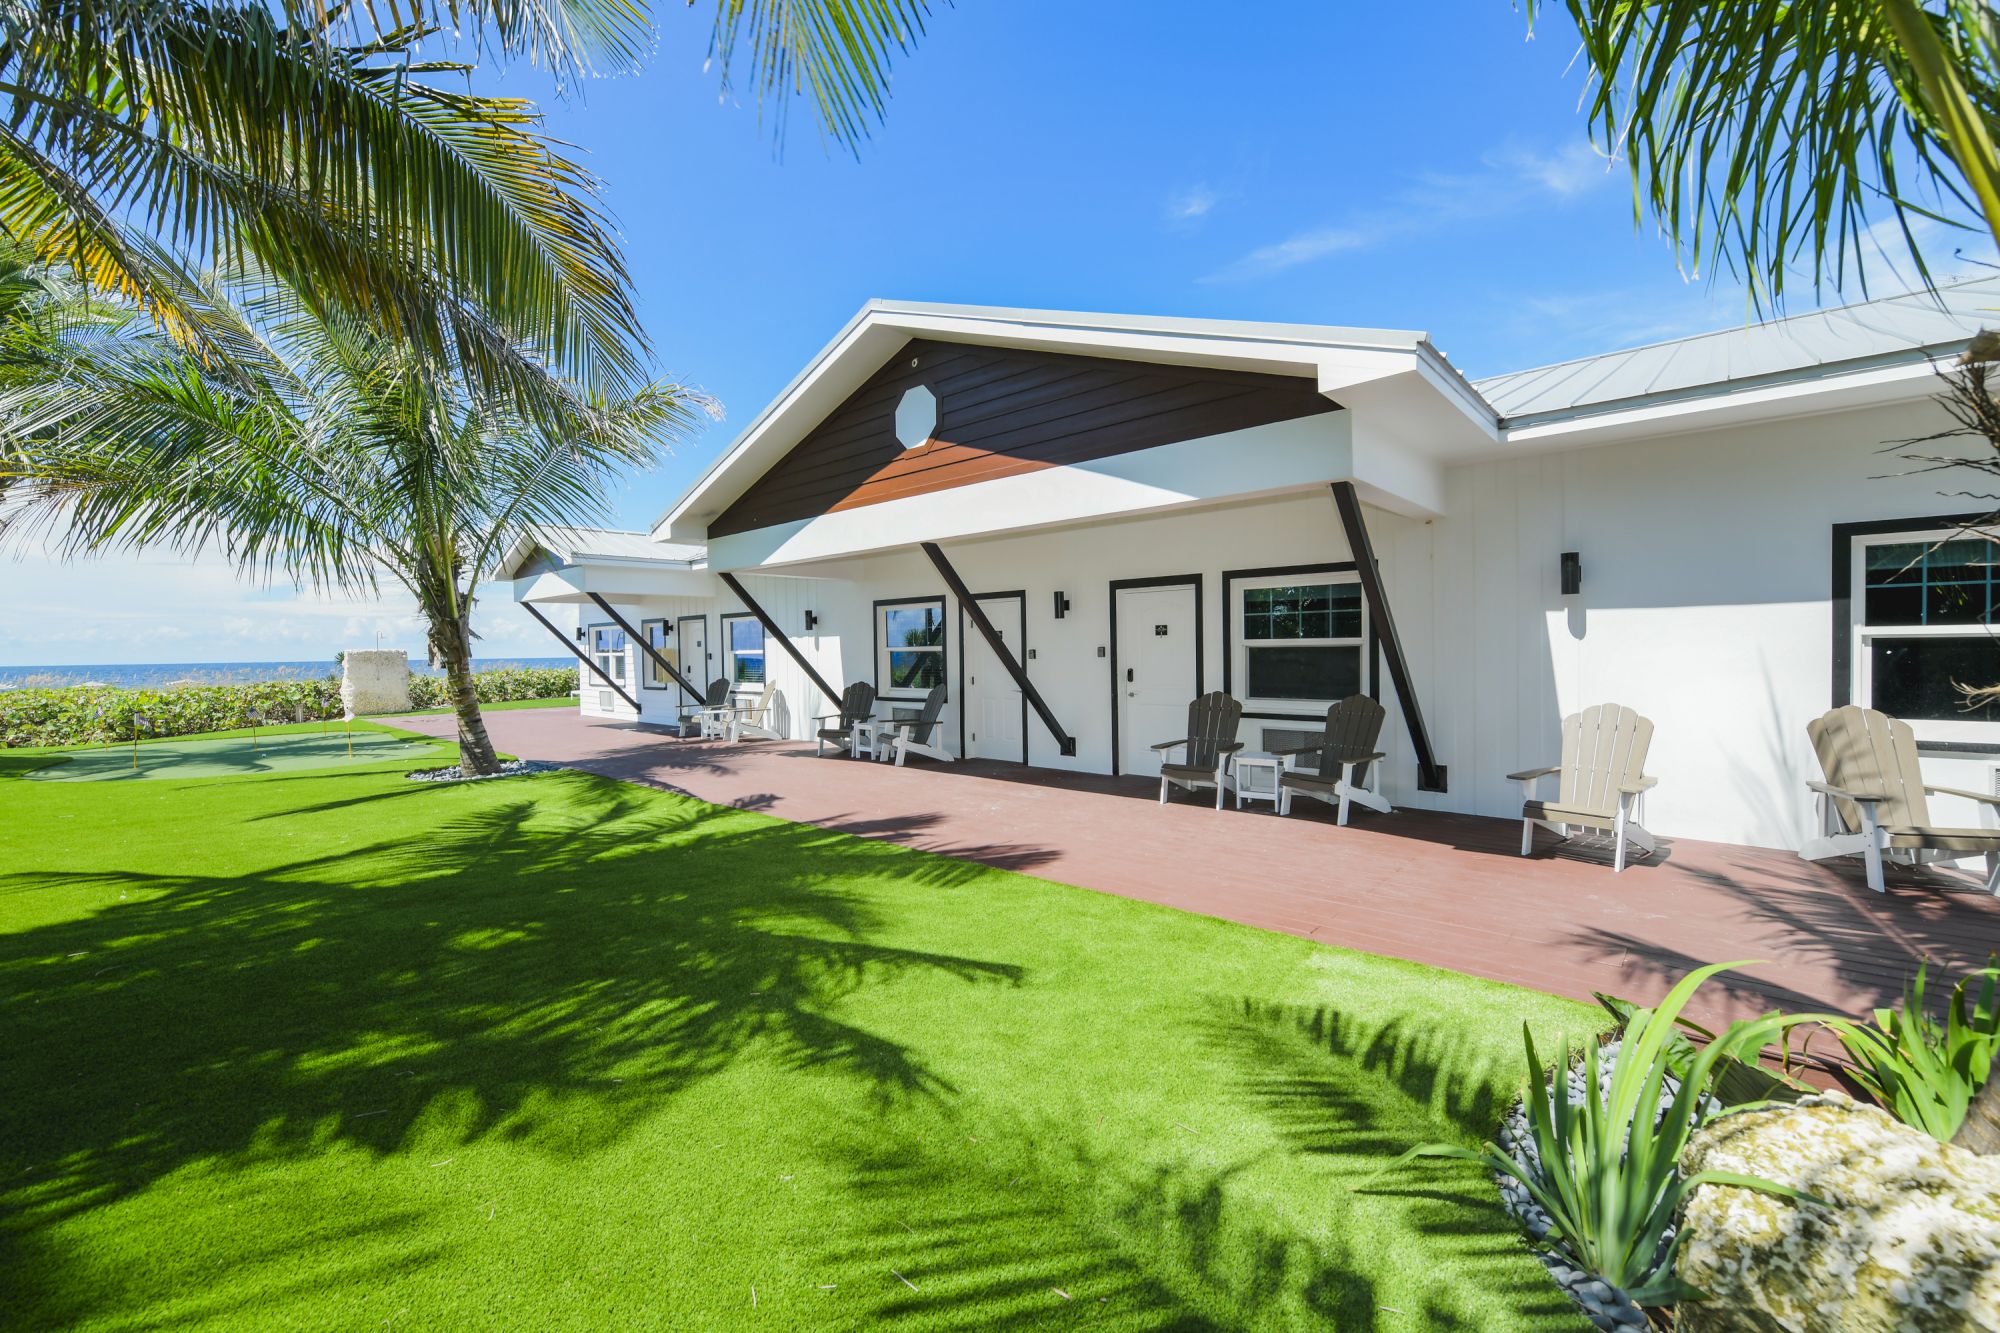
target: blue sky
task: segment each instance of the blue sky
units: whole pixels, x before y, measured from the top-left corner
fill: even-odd
[[[589,82],[568,102],[548,102],[550,131],[578,147],[607,185],[662,373],[713,393],[727,415],[658,469],[621,480],[608,497],[613,524],[643,528],[869,297],[1423,329],[1473,377],[1743,322],[1741,289],[1683,277],[1666,242],[1634,223],[1627,179],[1590,150],[1578,105],[1582,75],[1568,68],[1575,41],[1550,12],[1534,41],[1507,0],[1383,6],[974,0],[938,13],[916,54],[898,62],[889,117],[857,158],[821,147],[805,108],[795,106],[782,154],[753,105],[722,98],[705,62],[709,5],[659,4],[660,50],[641,73]],[[420,652],[423,633],[404,602],[323,601],[282,588],[245,588],[216,564],[150,557],[68,566],[31,556],[0,568],[0,664],[319,658],[375,639]],[[491,657],[559,650],[494,588],[479,620]],[[481,86],[549,101],[547,77],[525,66],[480,77]]]

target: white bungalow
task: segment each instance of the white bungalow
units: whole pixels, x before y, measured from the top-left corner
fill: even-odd
[[[1469,382],[1418,332],[876,302],[864,307],[645,534],[564,530],[512,552],[501,576],[588,661],[582,708],[589,715],[667,725],[711,677],[782,691],[789,735],[805,739],[846,681],[869,680],[892,702],[947,684],[946,745],[960,756],[1104,773],[1157,774],[1151,743],[1180,735],[1189,698],[1218,687],[1242,700],[1250,749],[1282,749],[1347,693],[1373,693],[1390,709],[1383,788],[1396,804],[1518,818],[1521,795],[1506,774],[1552,757],[1560,717],[1594,701],[1619,701],[1656,722],[1648,825],[1659,834],[1795,848],[1810,826],[1808,722],[1834,703],[1863,702],[1913,722],[1933,782],[1991,791],[2000,775],[2000,719],[1964,712],[1954,681],[2000,681],[1991,558],[1977,539],[1921,553],[1981,509],[1951,477],[1908,475],[1887,445],[1941,428],[1933,360],[1955,354],[2000,303],[2000,280],[1985,280]],[[1990,814],[1937,801],[1939,822],[1976,825]]]

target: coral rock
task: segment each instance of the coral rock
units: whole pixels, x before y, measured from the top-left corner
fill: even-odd
[[[1685,1202],[1678,1273],[1712,1298],[1679,1306],[1682,1333],[1910,1330],[2000,1330],[2000,1160],[1945,1145],[1875,1109],[1830,1093],[1787,1106],[1722,1116],[1698,1131],[1681,1158],[1682,1172],[1725,1171],[1759,1177],[1811,1194],[1825,1203],[1811,1203],[1753,1189],[1703,1184]]]

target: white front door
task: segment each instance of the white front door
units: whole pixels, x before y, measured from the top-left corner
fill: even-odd
[[[705,690],[713,675],[713,663],[707,647],[706,630],[707,616],[683,617],[678,623],[677,632],[680,638],[680,671],[690,684]],[[683,689],[681,703],[685,705],[699,704],[703,700],[687,698]]]
[[[968,622],[962,640],[964,645],[966,756],[1024,762],[1023,694],[978,629]],[[978,599],[979,604],[1010,653],[1025,668],[1021,597],[1005,596]]]
[[[1194,585],[1173,585],[1164,587],[1119,589],[1116,595],[1117,654],[1115,687],[1119,709],[1119,771],[1126,775],[1157,777],[1162,756],[1151,749],[1154,744],[1184,736],[1189,705],[1197,693],[1197,594]]]

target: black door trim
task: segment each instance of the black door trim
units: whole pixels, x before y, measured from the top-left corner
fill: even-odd
[[[1203,574],[1191,573],[1109,581],[1109,688],[1111,708],[1111,772],[1114,777],[1121,774],[1119,669],[1118,664],[1118,630],[1117,607],[1119,593],[1124,590],[1170,587],[1188,585],[1194,589],[1195,619],[1195,690],[1197,696],[1205,692],[1205,670]]]
[[[704,649],[704,658],[698,666],[692,668],[696,674],[687,678],[688,682],[705,688],[710,679],[712,655],[709,639],[709,616],[705,613],[678,616],[675,621],[675,632],[679,635],[684,666],[686,657],[685,645],[687,641],[683,627],[690,621],[699,621],[702,625],[702,638]],[[681,700],[679,706],[697,706],[704,701],[698,696]]]
[[[958,625],[961,649],[958,655],[958,688],[959,754],[968,758],[966,724],[969,701],[965,676],[965,666],[968,653],[965,648],[966,614],[962,602],[958,609]],[[972,594],[973,601],[1015,599],[1020,605],[1022,663],[1025,667],[1028,644],[1025,589]],[[1024,691],[1021,700],[1021,764],[1029,764],[1029,705]]]

